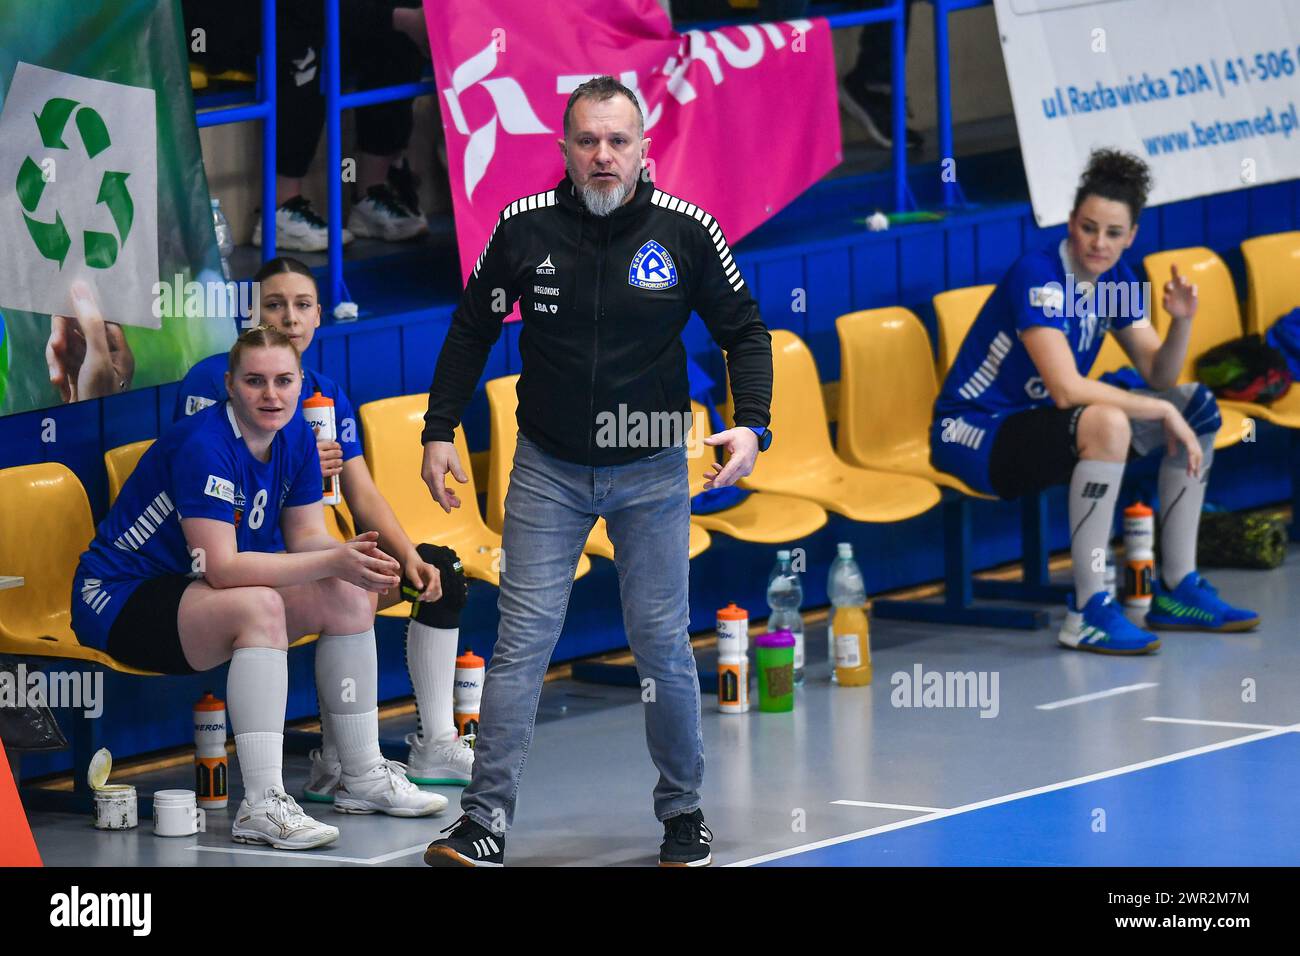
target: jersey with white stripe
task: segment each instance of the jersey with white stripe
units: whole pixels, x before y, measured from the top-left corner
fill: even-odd
[[[997,286],[966,335],[934,405],[936,419],[960,416],[963,411],[1009,413],[1052,404],[1052,399],[1020,335],[1035,325],[1058,329],[1064,334],[1081,375],[1089,374],[1107,332],[1146,322],[1146,288],[1123,261],[1100,276],[1095,286],[1077,283],[1068,269],[1063,239],[1059,248],[1034,251],[1021,256]]]
[[[73,599],[98,617],[97,627],[105,636],[129,595],[142,581],[166,575],[202,576],[202,561],[191,554],[179,521],[183,518],[206,518],[233,524],[238,551],[278,551],[276,532],[283,509],[320,501],[322,494],[319,458],[312,430],[301,416],[295,416],[273,439],[269,461],[257,461],[247,448],[228,402],[220,402],[173,425],[144,454],[82,556],[77,576],[80,593]]]

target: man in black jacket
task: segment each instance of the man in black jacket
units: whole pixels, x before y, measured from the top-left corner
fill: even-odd
[[[432,865],[501,865],[545,671],[560,633],[579,555],[597,516],[604,516],[615,551],[625,629],[643,681],[648,747],[660,774],[653,805],[665,828],[661,865],[707,865],[711,837],[699,807],[704,763],[697,670],[688,637],[689,503],[685,438],[691,422],[685,356],[680,334],[694,309],[726,353],[737,426],[704,439],[730,452],[725,466],[711,465],[709,487],[725,487],[751,472],[758,449],[767,445],[772,376],[770,338],[717,223],[705,211],[659,190],[642,173],[649,144],[639,106],[632,92],[607,75],[584,83],[570,97],[564,117],[566,176],[554,189],[515,201],[505,209],[472,272],[437,362],[425,421],[423,478],[445,512],[461,505],[444,476],[467,480],[452,443],[455,428],[515,300],[521,308],[518,444],[505,506],[498,637],[484,686],[473,779],[461,798],[464,814],[447,838],[431,844],[424,859]]]

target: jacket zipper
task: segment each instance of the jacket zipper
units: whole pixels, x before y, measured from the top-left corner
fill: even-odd
[[[589,414],[587,422],[588,438],[588,465],[592,466],[594,455],[594,404],[598,359],[598,334],[599,322],[602,312],[603,270],[607,244],[607,237],[602,238],[600,224],[598,224],[596,287],[593,312],[593,338],[591,384],[589,396]]]

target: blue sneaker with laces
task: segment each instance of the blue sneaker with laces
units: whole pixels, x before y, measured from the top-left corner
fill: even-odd
[[[1229,632],[1249,630],[1256,627],[1260,620],[1256,612],[1230,605],[1218,597],[1218,591],[1195,570],[1187,574],[1174,589],[1168,590],[1158,578],[1155,582],[1152,602],[1145,619],[1148,628],[1172,630],[1199,630]]]
[[[1094,594],[1081,610],[1076,609],[1074,593],[1068,598],[1066,619],[1058,635],[1058,642],[1069,648],[1103,654],[1131,655],[1148,653],[1160,648],[1160,640],[1154,635],[1131,623],[1112,597],[1105,590]]]

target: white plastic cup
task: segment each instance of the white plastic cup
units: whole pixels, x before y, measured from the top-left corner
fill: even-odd
[[[162,837],[175,837],[192,835],[199,832],[206,832],[206,811],[197,806],[195,791],[178,789],[159,791],[154,794],[153,813],[155,835]]]

